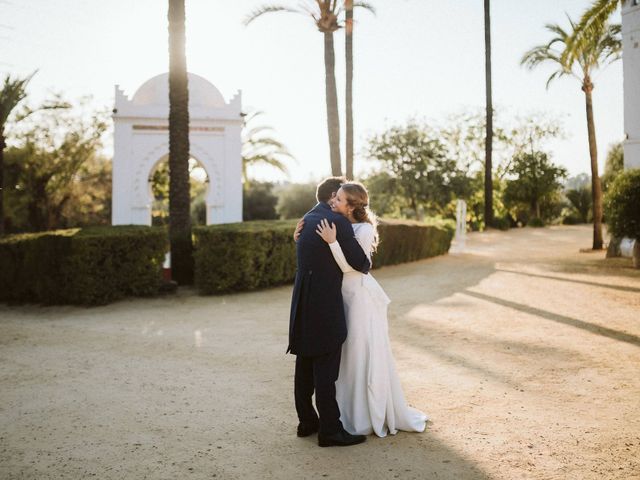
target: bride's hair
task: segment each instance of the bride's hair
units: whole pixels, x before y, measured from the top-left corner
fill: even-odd
[[[372,245],[373,251],[375,251],[379,242],[379,237],[377,229],[378,222],[375,214],[369,209],[369,196],[367,190],[360,182],[350,181],[341,185],[341,188],[346,196],[347,204],[353,208],[352,214],[355,220],[359,223],[368,223],[372,225],[374,230],[374,240]]]

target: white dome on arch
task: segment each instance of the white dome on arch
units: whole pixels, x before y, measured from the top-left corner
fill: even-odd
[[[225,101],[223,96],[219,90],[210,82],[206,79],[194,73],[188,73],[189,99],[189,107],[196,107],[221,108],[225,106]],[[168,105],[169,101],[169,73],[163,73],[148,80],[140,86],[131,99],[132,104],[136,106]]]

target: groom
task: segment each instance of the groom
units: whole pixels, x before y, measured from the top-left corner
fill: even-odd
[[[315,231],[322,218],[336,225],[338,241],[349,264],[356,270],[367,273],[370,267],[367,257],[355,238],[351,224],[345,217],[332,211],[329,204],[345,179],[338,177],[329,177],[317,186],[316,196],[318,204],[303,217],[304,225],[297,241],[297,269],[291,307],[288,352],[296,355],[295,378],[295,403],[299,421],[297,432],[298,437],[306,437],[318,431],[318,443],[321,447],[354,445],[365,441],[365,435],[352,435],[345,431],[340,421],[340,413],[336,398],[335,382],[338,378],[342,345],[347,335],[344,308],[341,290],[343,273],[334,260],[329,247]],[[312,404],[312,396],[315,390],[317,413]]]

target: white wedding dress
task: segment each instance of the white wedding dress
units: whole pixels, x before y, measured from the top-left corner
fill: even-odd
[[[367,435],[373,433],[383,438],[387,433],[396,434],[398,430],[423,432],[425,428],[428,417],[423,413],[407,405],[395,366],[388,334],[387,307],[390,301],[382,288],[370,274],[363,274],[351,268],[347,262],[337,241],[329,245],[336,261],[344,273],[342,289],[348,335],[342,347],[342,352],[339,377],[336,383],[336,397],[341,413],[340,421],[349,433]],[[373,226],[367,223],[352,224],[356,238],[370,260],[374,238]]]

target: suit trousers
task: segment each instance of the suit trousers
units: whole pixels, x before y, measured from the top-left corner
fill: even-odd
[[[297,355],[295,371],[295,384],[294,389],[296,409],[300,422],[310,425],[319,425],[319,432],[325,435],[330,435],[343,430],[340,420],[340,413],[336,398],[336,392],[335,383],[338,377],[342,350],[340,345],[335,351],[323,355],[311,357]],[[314,390],[317,414],[312,403],[312,397]]]

